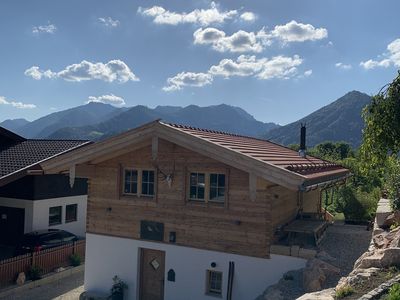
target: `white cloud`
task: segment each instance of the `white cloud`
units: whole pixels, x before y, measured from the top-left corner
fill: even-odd
[[[101,17],[97,19],[100,23],[106,27],[113,28],[118,27],[120,25],[120,21],[118,20],[114,20],[110,17],[106,17],[106,18]]]
[[[213,78],[210,74],[206,73],[181,72],[175,76],[167,79],[168,86],[163,87],[164,92],[165,91],[173,91],[182,89],[184,86],[201,87],[205,85],[211,84],[213,80]]]
[[[295,76],[298,72],[297,67],[302,64],[302,60],[297,54],[292,57],[278,56],[270,58],[262,58],[258,59],[254,56],[242,55],[235,60],[229,59],[224,59],[219,62],[219,64],[211,66],[207,73],[198,73],[182,72],[173,77],[167,79],[167,85],[162,89],[165,91],[173,91],[182,89],[185,86],[191,86],[200,87],[207,84],[211,84],[215,77],[222,77],[227,79],[234,76],[247,77],[255,77],[259,79],[266,80],[275,78],[282,79],[288,79]],[[305,74],[307,76],[311,75],[312,70],[308,70]]]
[[[379,67],[383,67],[386,68],[392,65],[397,66],[395,67],[400,67],[400,38],[391,42],[387,47],[388,52],[383,54],[384,58],[380,60],[376,60],[370,59],[366,61],[361,61],[360,66],[367,70],[372,69]]]
[[[339,62],[335,64],[335,67],[345,70],[349,70],[352,69],[352,65],[348,64],[345,64],[341,62]]]
[[[34,26],[32,29],[32,33],[36,34],[45,33],[54,34],[56,32],[57,28],[56,26],[52,24],[47,24],[49,25]]]
[[[73,64],[66,67],[65,69],[58,72],[54,72],[50,70],[43,71],[38,66],[34,66],[26,70],[24,74],[38,80],[45,78],[60,78],[69,81],[77,82],[96,79],[108,82],[112,82],[117,81],[123,83],[130,81],[139,81],[139,79],[123,61],[119,60],[112,60],[106,63],[99,62],[95,63],[84,60],[77,64]]]
[[[257,18],[255,14],[251,12],[245,12],[240,15],[240,19],[244,20],[242,21],[250,22],[254,22],[256,19]]]
[[[248,32],[241,30],[235,33],[230,36],[226,36],[225,32],[218,29],[209,27],[204,29],[201,28],[195,31],[193,35],[194,37],[194,44],[208,44],[212,45],[212,48],[220,52],[261,52],[269,41],[265,39],[266,34],[263,29],[256,33],[252,32]]]
[[[311,69],[304,72],[304,77],[308,77],[312,75],[313,71]]]
[[[32,67],[26,70],[25,70],[24,74],[27,76],[29,76],[36,80],[39,80],[43,78],[54,78],[58,75],[50,70],[45,70],[47,71],[42,70],[37,66],[32,66]]]
[[[257,32],[248,32],[241,30],[238,31],[229,36],[223,31],[212,27],[202,28],[195,31],[193,35],[194,39],[194,44],[209,44],[215,50],[222,52],[254,52],[258,53],[264,50],[266,46],[270,46],[276,39],[285,43],[294,42],[302,42],[310,40],[316,40],[328,37],[327,36],[327,30],[323,28],[315,28],[310,24],[297,23],[296,21],[292,21],[284,25],[275,26],[275,29],[271,31],[267,31],[263,28]]]
[[[26,104],[24,103],[11,100],[6,100],[6,98],[2,96],[0,96],[0,105],[10,105],[16,108],[21,109],[32,109],[36,108],[36,105],[32,104]]]
[[[160,6],[154,6],[150,8],[145,8],[139,7],[138,11],[141,15],[153,18],[153,22],[157,24],[161,24],[176,25],[185,23],[189,23],[200,24],[203,26],[207,26],[211,24],[220,24],[225,22],[225,21],[237,16],[238,13],[237,10],[224,11],[220,11],[218,6],[215,2],[211,2],[210,8],[206,9],[196,9],[188,13],[184,12],[172,12]]]
[[[328,31],[324,28],[315,28],[312,24],[307,24],[299,23],[293,20],[288,23],[284,25],[279,25],[275,26],[274,30],[271,31],[271,35],[276,38],[286,43],[289,42],[302,42],[310,40],[312,41],[326,38],[328,35]]]
[[[302,63],[302,59],[296,55],[292,57],[280,56],[272,57],[271,59],[263,58],[258,59],[254,56],[240,55],[236,61],[229,59],[222,59],[219,64],[211,67],[209,73],[215,76],[221,76],[227,78],[234,76],[254,76],[260,79],[270,79],[274,78],[287,79],[291,77],[297,73],[297,67]]]
[[[218,65],[212,65],[208,72],[214,76],[221,76],[227,78],[234,76],[239,76],[243,77],[248,76],[252,76],[261,71],[263,64],[266,60],[265,58],[261,59],[256,59],[256,56],[252,56],[240,55],[235,62],[233,59],[224,59],[220,61]]]
[[[369,60],[361,62],[360,65],[361,66],[365,69],[370,70],[368,69],[373,69],[378,67],[382,67],[386,68],[390,66],[391,64],[391,63],[390,59],[385,59],[378,61],[370,59]]]
[[[102,95],[97,97],[95,96],[90,96],[89,95],[88,100],[86,103],[96,102],[99,103],[105,103],[114,105],[118,106],[122,106],[126,104],[124,99],[121,97],[117,96],[113,94],[108,94],[110,95]]]

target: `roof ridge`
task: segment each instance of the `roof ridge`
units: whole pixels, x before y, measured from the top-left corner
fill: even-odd
[[[238,134],[224,131],[211,129],[203,128],[192,126],[181,124],[166,122],[161,122],[163,121],[159,122],[165,124],[178,128],[182,128],[187,129],[200,131],[205,132],[221,134],[229,136],[241,137],[251,139],[258,140],[260,141],[274,143],[266,139],[257,138],[255,137]],[[284,147],[284,146],[277,144],[278,145]]]
[[[232,133],[221,131],[196,127],[182,124],[172,123],[168,122],[158,121],[160,123],[169,125],[178,128],[182,128],[196,130],[206,132],[222,134],[224,135],[231,136],[241,137],[255,140],[265,142],[267,142],[275,145],[289,150],[294,152],[297,153],[297,151],[288,147],[272,141],[267,139],[258,138],[249,136]],[[319,158],[318,159],[325,161],[327,161],[326,160]]]

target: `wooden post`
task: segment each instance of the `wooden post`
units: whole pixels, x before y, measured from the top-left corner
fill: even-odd
[[[34,266],[35,266],[36,260],[36,252],[34,252],[36,251],[32,252],[31,261],[31,267]]]
[[[257,176],[253,173],[249,173],[249,194],[251,201],[255,201],[257,197]]]
[[[158,152],[158,137],[156,136],[155,135],[152,139],[152,159],[153,161],[157,160]]]

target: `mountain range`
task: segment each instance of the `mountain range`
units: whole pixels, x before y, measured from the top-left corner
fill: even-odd
[[[361,143],[362,137],[362,130],[364,126],[364,122],[361,115],[363,108],[371,102],[371,97],[364,93],[356,91],[352,91],[326,106],[321,108],[301,119],[292,123],[271,130],[262,137],[284,145],[299,143],[299,135],[301,123],[306,124],[307,132],[307,146],[313,146],[324,141],[343,141],[348,143],[354,147],[358,147]]]
[[[299,131],[301,122],[307,125],[307,145],[311,146],[324,141],[345,141],[356,147],[360,145],[361,139],[361,133],[364,123],[361,117],[362,108],[370,102],[370,96],[357,91],[352,91],[328,105],[295,122],[283,126],[273,123],[265,123],[257,120],[241,108],[224,104],[202,107],[191,105],[185,107],[173,106],[159,106],[152,108],[141,105],[128,108],[119,108],[103,103],[90,103],[62,111],[53,113],[31,122],[21,119],[1,121],[0,125],[28,138],[73,139],[81,139],[100,140],[157,119],[161,119],[167,122],[183,124],[196,127],[204,128],[269,139],[278,143],[286,145],[299,142]]]

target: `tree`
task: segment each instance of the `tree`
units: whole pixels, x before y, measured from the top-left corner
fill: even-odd
[[[373,97],[371,103],[363,109],[363,117],[365,121],[365,127],[363,131],[363,142],[361,146],[361,152],[362,158],[365,163],[365,171],[367,172],[372,169],[383,168],[388,156],[394,154],[396,157],[400,151],[400,71],[398,76],[389,84],[382,89],[378,94]]]

